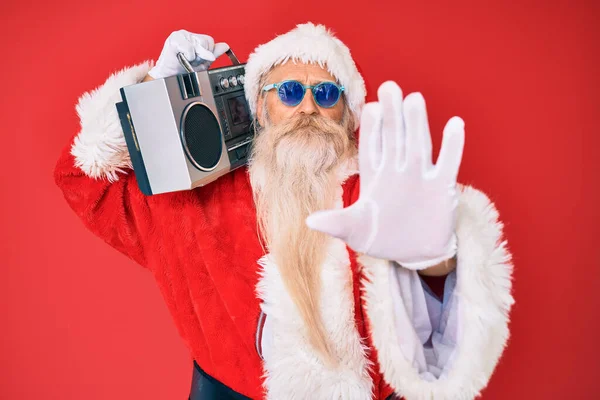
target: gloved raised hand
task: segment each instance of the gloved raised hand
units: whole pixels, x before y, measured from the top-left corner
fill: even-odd
[[[436,164],[432,165],[432,148],[424,97],[419,93],[409,94],[403,102],[402,92],[396,83],[390,81],[381,85],[378,91],[378,102],[370,103],[365,106],[361,118],[361,131],[359,147],[360,191],[359,199],[351,206],[344,209],[321,211],[312,214],[305,220],[309,227],[342,239],[354,250],[376,257],[396,261],[406,268],[418,270],[430,267],[456,255],[457,242],[455,231],[456,208],[458,203],[456,181],[462,157],[464,142],[464,121],[458,117],[451,118],[445,126],[441,150]]]
[[[195,71],[202,71],[208,69],[211,63],[217,58],[229,50],[229,46],[225,43],[215,43],[213,38],[207,35],[191,33],[185,30],[180,30],[172,32],[166,40],[156,65],[148,73],[153,79],[160,79],[188,72],[181,65],[177,57],[178,52],[182,52],[184,56],[190,63]]]

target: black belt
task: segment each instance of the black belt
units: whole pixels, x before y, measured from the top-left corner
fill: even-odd
[[[230,388],[209,375],[201,369],[199,365],[194,360],[194,368],[190,395],[188,400],[251,400],[251,399],[241,394],[236,392]]]

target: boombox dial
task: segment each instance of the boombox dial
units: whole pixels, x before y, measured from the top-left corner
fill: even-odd
[[[240,85],[244,85],[245,81],[245,76],[242,74],[236,76],[235,75],[226,77],[224,77],[220,78],[219,83],[220,87],[225,90],[231,88],[235,88],[235,87]]]

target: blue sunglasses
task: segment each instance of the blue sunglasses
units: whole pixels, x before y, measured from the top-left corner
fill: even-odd
[[[311,89],[315,102],[322,108],[330,108],[336,105],[345,87],[340,86],[333,82],[322,82],[316,85],[305,85],[298,81],[292,80],[286,80],[281,82],[266,85],[262,90],[266,92],[272,89],[276,89],[279,97],[283,104],[294,107],[301,103],[305,95],[307,89]]]

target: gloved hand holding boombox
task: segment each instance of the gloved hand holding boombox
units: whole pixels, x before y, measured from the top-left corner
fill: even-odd
[[[180,30],[171,34],[166,40],[158,61],[141,83],[120,88],[123,101],[116,104],[140,190],[147,195],[190,189],[204,185],[233,170],[246,164],[253,135],[251,114],[244,93],[245,63],[241,65],[226,43],[215,43],[212,37]],[[210,65],[222,54],[227,54],[234,65],[209,70]]]
[[[213,37],[206,35],[193,33],[183,30],[172,32],[166,40],[156,65],[149,71],[148,75],[153,79],[160,79],[176,75],[184,74],[188,72],[177,57],[180,52],[189,63],[195,72],[206,71],[216,59],[230,50],[229,45],[225,43],[215,43]]]

